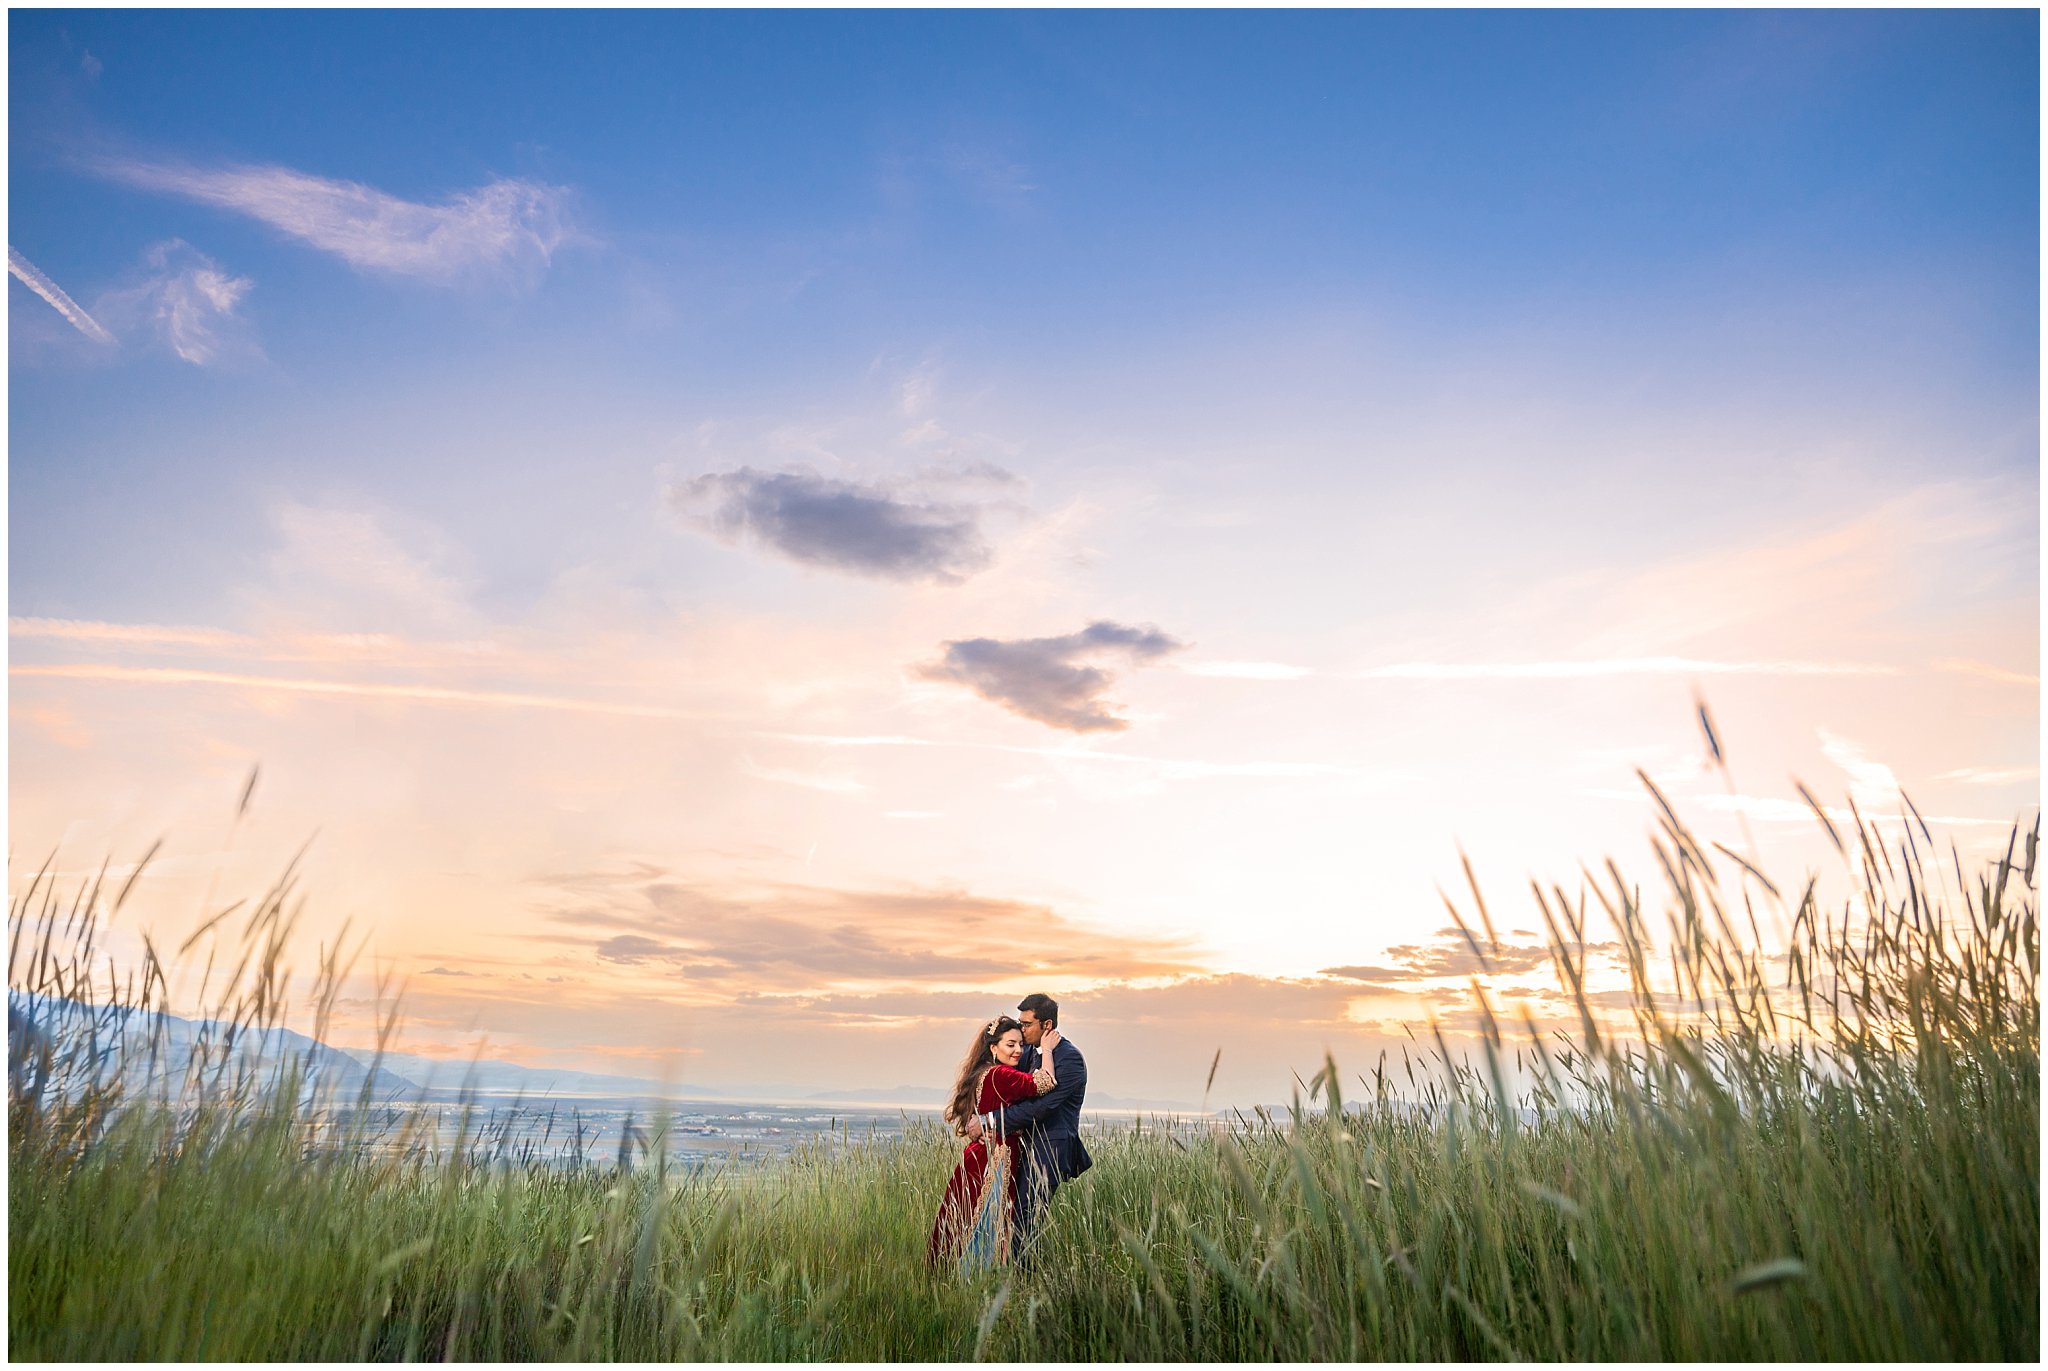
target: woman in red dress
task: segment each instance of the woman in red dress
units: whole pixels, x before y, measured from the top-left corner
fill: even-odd
[[[1032,1073],[1015,1068],[1024,1048],[1021,1025],[1005,1015],[977,1029],[943,1114],[958,1136],[966,1136],[970,1119],[989,1115],[982,1136],[970,1142],[951,1176],[928,1242],[928,1261],[933,1265],[956,1260],[964,1272],[1008,1261],[1016,1205],[1017,1170],[1003,1119],[1004,1107],[1046,1092],[1053,1087],[1052,1050],[1058,1041],[1057,1030],[1048,1029],[1040,1045],[1043,1067]]]

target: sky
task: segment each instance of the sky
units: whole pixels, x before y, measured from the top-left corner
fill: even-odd
[[[1052,993],[1104,1099],[1274,1101],[1331,1054],[1355,1070],[1469,1011],[1472,962],[1444,901],[1471,913],[1467,857],[1507,948],[1505,990],[1550,1008],[1531,879],[1573,893],[1606,859],[1655,890],[1653,780],[1693,826],[1789,883],[1844,876],[1800,791],[1900,828],[1901,791],[1968,863],[1998,852],[2039,801],[2038,18],[2034,12],[741,13],[111,12],[9,12],[9,846],[16,893],[49,861],[69,888],[162,842],[110,932],[110,955],[174,944],[293,867],[305,964],[335,940],[362,951],[332,1036],[368,1042],[379,996],[403,992],[404,1047],[766,1094],[944,1088],[972,1028],[1031,991]],[[196,997],[200,960],[233,920],[194,942],[179,993]],[[1700,705],[1726,750],[1710,764]]]

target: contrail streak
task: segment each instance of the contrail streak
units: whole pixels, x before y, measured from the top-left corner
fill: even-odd
[[[2038,676],[1995,666],[1977,661],[1958,659],[1945,659],[1934,663],[1935,669],[1946,672],[1954,672],[1975,675],[1992,681],[2029,686],[2039,686]]]
[[[1054,760],[1127,762],[1159,767],[1167,779],[1195,779],[1216,776],[1242,776],[1258,778],[1281,778],[1317,775],[1370,775],[1355,768],[1325,763],[1275,762],[1259,761],[1218,763],[1195,760],[1182,760],[1100,750],[1059,747],[1038,747],[959,740],[937,740],[897,735],[819,735],[762,731],[759,736],[825,747],[944,747],[1001,752],[1049,758]]]
[[[1844,675],[1897,674],[1895,668],[1875,664],[1818,662],[1798,660],[1713,660],[1667,656],[1655,657],[1489,663],[1403,662],[1349,672],[1325,673],[1283,663],[1222,661],[1187,664],[1180,669],[1196,676],[1258,680],[1291,680],[1321,675],[1342,679],[1476,680],[1561,679],[1639,675]],[[1941,669],[1968,670],[1997,679],[2033,681],[1976,664],[1941,663]]]
[[[47,302],[81,333],[96,343],[110,347],[118,346],[115,338],[47,276],[16,249],[9,245],[9,271],[18,279]]]
[[[94,621],[66,620],[36,617],[13,617],[8,622],[9,635],[15,637],[43,637],[134,645],[227,647],[246,643],[244,636],[220,629],[176,626],[118,624]]]
[[[11,667],[10,676],[37,677],[167,684],[207,684],[311,694],[413,700],[442,703],[483,705],[650,718],[687,719],[701,716],[666,707],[620,704],[536,695],[429,686],[295,679],[181,668],[57,665]]]
[[[1672,657],[1649,657],[1563,661],[1479,664],[1420,662],[1401,663],[1349,673],[1355,679],[1475,680],[1490,679],[1555,679],[1626,675],[1699,674],[1828,675],[1896,674],[1896,668],[1869,664],[1813,662],[1793,660],[1721,661]]]

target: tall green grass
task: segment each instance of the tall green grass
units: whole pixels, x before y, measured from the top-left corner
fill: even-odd
[[[2039,1350],[2039,1092],[2035,832],[1974,874],[1913,824],[1889,847],[1869,823],[1833,835],[1859,890],[1842,908],[1782,895],[1732,852],[1711,857],[1667,808],[1656,849],[1667,883],[1653,910],[1610,866],[1575,896],[1537,889],[1569,1025],[1546,1030],[1528,1013],[1503,1021],[1475,979],[1476,1049],[1467,1056],[1428,1034],[1405,1063],[1350,1077],[1328,1062],[1292,1109],[1206,1130],[1135,1128],[1091,1138],[1096,1168],[1059,1192],[1030,1267],[968,1281],[923,1267],[924,1237],[957,1146],[932,1126],[894,1140],[803,1151],[761,1176],[670,1168],[659,1143],[632,1166],[562,1170],[366,1137],[360,1101],[314,1099],[300,1079],[240,1071],[224,1046],[195,1055],[202,1086],[141,1098],[106,1068],[115,1051],[89,1034],[10,1043],[9,1327],[12,1355],[25,1359],[1508,1359],[2035,1360]],[[163,975],[152,948],[133,980],[92,980],[100,890],[61,903],[41,880],[15,902],[11,986],[102,1005],[160,1006]],[[255,907],[241,970],[210,980],[222,1022],[259,1030],[282,1013],[289,901],[277,890]],[[310,991],[319,1025],[346,967],[325,949]],[[1603,989],[1595,937],[1612,925],[1627,989]],[[1477,888],[1461,924],[1483,965],[1494,941]],[[109,1040],[137,1023],[108,1015]]]

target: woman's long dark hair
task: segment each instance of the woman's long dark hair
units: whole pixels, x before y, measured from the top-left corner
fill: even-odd
[[[982,1077],[988,1066],[994,1064],[993,1045],[1008,1031],[1021,1029],[1020,1021],[1008,1016],[1001,1016],[976,1029],[975,1036],[963,1061],[950,1099],[943,1111],[943,1118],[952,1125],[956,1136],[965,1136],[967,1121],[977,1113],[976,1104]]]

